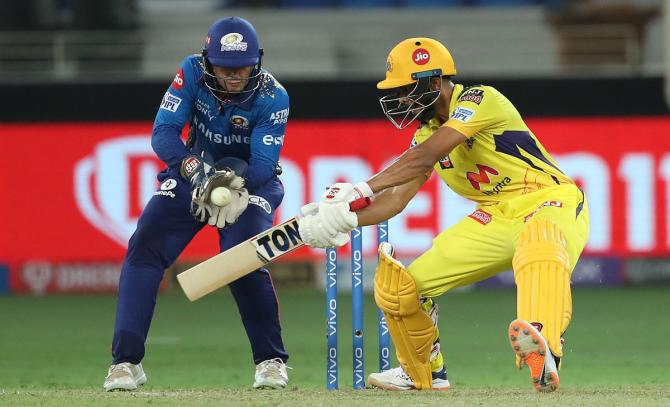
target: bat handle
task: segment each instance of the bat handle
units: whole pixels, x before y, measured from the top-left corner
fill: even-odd
[[[354,212],[356,212],[363,209],[371,204],[371,199],[368,197],[363,197],[351,202],[350,205],[350,210]]]

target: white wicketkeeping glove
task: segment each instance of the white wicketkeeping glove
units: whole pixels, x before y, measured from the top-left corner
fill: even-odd
[[[215,205],[206,203],[202,203],[196,206],[194,217],[201,222],[206,222],[212,226],[217,226],[218,228],[222,228],[226,226],[225,220],[225,216],[222,216],[221,212],[221,208]]]
[[[223,219],[224,223],[224,226],[229,225],[235,223],[240,216],[247,208],[249,200],[249,194],[246,188],[242,188],[240,189],[230,189],[233,198],[229,204],[219,208],[220,210],[218,217]],[[220,222],[218,219],[216,222],[217,227],[221,228],[223,226],[219,226]]]

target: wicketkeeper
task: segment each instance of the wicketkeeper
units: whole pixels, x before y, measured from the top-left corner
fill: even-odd
[[[215,22],[209,29],[202,52],[184,59],[158,110],[152,134],[152,146],[158,156],[168,167],[157,176],[161,185],[142,212],[135,232],[130,240],[121,273],[112,350],[112,364],[103,385],[105,390],[133,390],[147,381],[141,362],[145,354],[145,344],[154,311],[158,289],[165,269],[172,265],[193,237],[208,224],[218,229],[220,251],[224,251],[271,227],[276,209],[284,197],[284,188],[277,176],[280,171],[278,161],[289,111],[289,97],[279,82],[261,66],[262,51],[254,26],[240,17],[228,17]],[[261,268],[229,284],[250,342],[256,369],[253,388],[284,388],[288,381],[285,363],[288,358],[282,339],[277,296],[268,270]],[[210,199],[210,192],[217,187],[228,187],[231,199],[226,205],[217,206]],[[185,125],[190,125],[189,137],[185,146],[180,137]]]
[[[399,43],[388,55],[386,78],[376,86],[391,93],[379,99],[385,115],[400,130],[416,120],[420,122],[409,149],[388,167],[367,181],[356,184],[338,183],[330,187],[319,202],[305,205],[300,223],[301,235],[311,247],[341,246],[348,241],[348,233],[355,227],[376,224],[401,212],[434,171],[456,193],[477,203],[476,211],[435,237],[432,247],[406,267],[393,257],[393,249],[388,242],[379,246],[379,263],[375,277],[375,300],[385,315],[401,367],[369,375],[369,383],[380,388],[396,390],[421,389],[448,389],[450,385],[440,348],[436,306],[431,299],[456,288],[482,280],[513,267],[517,291],[517,317],[509,326],[508,338],[517,357],[517,367],[529,366],[532,383],[538,391],[551,392],[559,387],[558,365],[563,356],[562,337],[570,322],[572,311],[570,275],[587,241],[589,226],[588,207],[583,193],[571,178],[566,176],[524,122],[513,104],[495,88],[481,85],[467,87],[451,82],[457,70],[449,51],[438,41],[427,38],[410,38]],[[349,211],[347,202],[362,196],[373,197],[373,205],[356,213]]]

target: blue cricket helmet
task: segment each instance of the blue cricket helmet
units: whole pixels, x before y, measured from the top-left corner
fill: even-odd
[[[250,22],[240,17],[228,17],[216,21],[209,29],[201,56],[201,63],[204,73],[204,81],[206,86],[214,96],[218,100],[224,105],[233,104],[243,104],[251,99],[260,85],[262,76],[261,63],[263,51],[260,47],[256,30]],[[231,68],[254,67],[243,91],[239,92],[230,91],[219,81],[225,82],[226,78],[218,77],[214,74],[213,66]]]
[[[248,21],[240,17],[227,17],[217,21],[209,28],[203,53],[205,58],[213,65],[232,68],[236,68],[248,66],[255,66],[260,64],[262,53],[256,31],[252,24]]]

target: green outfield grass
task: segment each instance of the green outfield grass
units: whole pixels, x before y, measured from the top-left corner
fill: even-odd
[[[443,348],[453,389],[446,392],[391,393],[371,390],[351,392],[351,312],[349,297],[340,299],[340,386],[344,391],[325,392],[325,326],[324,295],[316,290],[279,289],[285,343],[291,355],[290,387],[284,391],[250,391],[254,371],[248,343],[231,296],[226,291],[191,304],[177,291],[161,295],[149,339],[144,364],[149,380],[139,393],[102,393],[101,385],[110,361],[109,350],[113,326],[115,300],[113,296],[0,297],[0,405],[265,405],[403,405],[445,403],[459,405],[670,405],[670,356],[668,352],[670,296],[670,287],[619,289],[574,289],[574,320],[566,337],[564,366],[561,372],[561,391],[555,395],[538,395],[532,391],[527,371],[519,372],[513,367],[513,356],[506,339],[507,324],[515,316],[515,293],[511,290],[452,293],[439,299]],[[376,314],[372,298],[368,296],[366,314],[366,373],[378,368]]]

